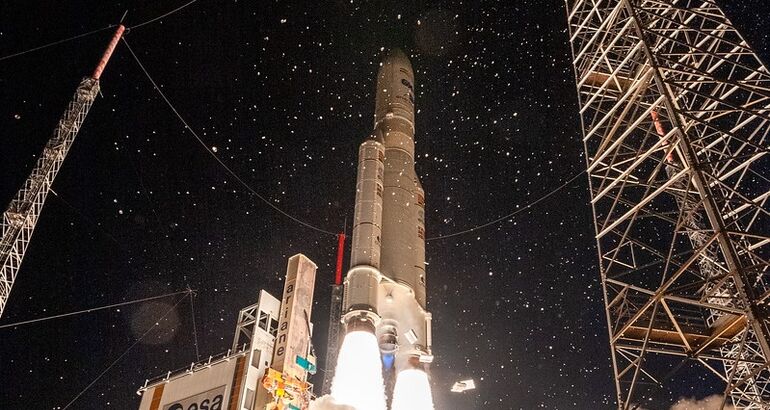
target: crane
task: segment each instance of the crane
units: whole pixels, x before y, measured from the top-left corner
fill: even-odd
[[[2,236],[0,240],[0,318],[3,313],[15,280],[51,186],[69,151],[99,91],[99,79],[125,29],[124,25],[118,25],[116,30],[93,73],[88,77],[82,79],[73,97],[58,123],[29,176],[10,203],[2,216]]]

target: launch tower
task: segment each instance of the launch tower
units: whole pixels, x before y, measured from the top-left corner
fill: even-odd
[[[724,404],[741,409],[765,409],[770,407],[770,349],[768,261],[770,257],[770,190],[768,144],[770,125],[770,74],[721,9],[712,0],[567,0],[567,11],[600,266],[619,409],[654,403],[668,387],[711,380],[723,384]]]

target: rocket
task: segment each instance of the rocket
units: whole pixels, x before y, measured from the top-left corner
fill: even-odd
[[[352,237],[351,264],[344,283],[342,319],[348,332],[362,330],[376,334],[385,370],[395,368],[396,373],[409,368],[425,369],[433,359],[431,351],[431,315],[426,309],[425,230],[425,195],[414,166],[415,103],[414,74],[409,58],[400,50],[394,48],[383,60],[377,76],[374,128],[372,136],[362,143],[359,150],[354,223]]]

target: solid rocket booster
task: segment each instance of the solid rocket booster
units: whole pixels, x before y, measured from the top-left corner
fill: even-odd
[[[371,138],[360,144],[350,270],[346,277],[343,307],[343,319],[349,331],[362,329],[376,332],[385,364],[394,362],[398,371],[408,366],[415,367],[432,361],[430,324],[431,316],[426,310],[425,249],[425,195],[414,168],[414,73],[408,57],[397,49],[390,52],[379,69],[377,81],[374,128]]]

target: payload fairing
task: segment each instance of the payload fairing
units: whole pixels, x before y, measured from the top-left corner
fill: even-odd
[[[397,372],[410,368],[422,368],[433,360],[431,352],[431,315],[426,309],[425,249],[425,196],[414,167],[414,73],[409,59],[401,50],[391,50],[383,62],[378,72],[373,135],[360,145],[350,269],[344,282],[343,319],[348,331],[364,330],[376,333],[385,368],[394,367]]]

